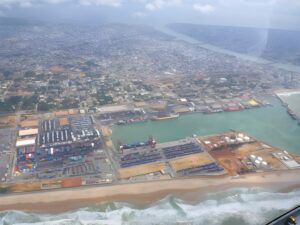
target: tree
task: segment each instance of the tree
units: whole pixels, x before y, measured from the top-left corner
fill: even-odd
[[[32,110],[36,107],[35,106],[38,102],[38,95],[34,94],[36,95],[28,96],[24,97],[21,108],[24,110]]]
[[[26,71],[24,75],[24,76],[28,78],[31,77],[35,77],[36,75],[37,74],[33,71]]]
[[[55,106],[55,105],[50,103],[44,102],[39,102],[38,107],[38,111],[48,111],[54,108]]]

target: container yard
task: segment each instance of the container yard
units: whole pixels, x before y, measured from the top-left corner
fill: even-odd
[[[83,114],[73,115],[62,113],[57,116],[38,117],[34,122],[24,122],[29,120],[21,121],[16,132],[15,150],[16,149],[13,169],[12,184],[8,190],[15,192],[71,187],[76,187],[84,185],[94,185],[126,183],[171,179],[183,177],[208,176],[217,178],[222,176],[238,176],[253,173],[279,171],[300,168],[299,157],[297,158],[287,152],[273,147],[241,132],[231,131],[216,135],[187,137],[183,139],[161,143],[157,143],[154,137],[150,135],[147,140],[138,140],[134,143],[122,143],[120,140],[116,146],[111,145],[111,130],[97,119],[90,115]],[[104,114],[112,114],[124,113],[124,111],[111,111]],[[2,172],[2,177],[7,168],[0,168]]]
[[[119,176],[121,179],[130,178],[143,175],[146,180],[147,175],[152,174],[151,179],[158,179],[163,176],[166,177],[166,174],[169,178],[179,176],[206,174],[205,175],[214,173],[223,174],[224,170],[216,162],[199,144],[195,138],[188,138],[176,141],[157,144],[154,138],[151,135],[148,140],[140,143],[123,145],[123,144],[118,143],[119,165]],[[211,163],[216,166],[213,168]],[[206,167],[208,164],[209,168]]]
[[[194,154],[182,157],[180,157],[170,161],[171,168],[172,167],[175,171],[179,171],[185,169],[196,167],[200,165],[204,165],[215,162],[215,161],[210,155],[205,152],[201,152],[203,153]]]
[[[28,122],[24,123],[25,121],[21,122],[16,143],[16,153],[14,171],[13,175],[15,180],[30,179],[48,179],[56,177],[64,177],[90,175],[96,174],[105,177],[106,173],[112,174],[111,162],[107,158],[106,154],[102,149],[102,137],[94,122],[93,116],[83,115],[71,115],[67,110],[67,113],[61,113],[62,117],[55,117]],[[24,124],[29,127],[24,129]],[[31,126],[37,126],[34,128]]]

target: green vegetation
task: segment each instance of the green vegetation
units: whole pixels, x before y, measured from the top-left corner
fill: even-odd
[[[24,97],[20,96],[12,96],[6,99],[2,102],[0,102],[0,112],[9,112],[14,111],[19,108],[20,105],[22,101],[22,98]]]
[[[79,101],[68,98],[65,98],[61,103],[60,107],[58,108],[63,109],[78,108],[79,106]]]
[[[3,76],[4,76],[6,80],[8,80],[12,79],[13,73],[12,71],[3,71]]]
[[[8,192],[9,190],[9,188],[7,187],[0,187],[0,194],[4,194]]]
[[[26,71],[24,75],[24,76],[28,78],[31,77],[35,77],[36,75],[37,74],[33,71]]]
[[[96,97],[96,98],[101,105],[110,104],[114,103],[113,102],[113,98],[110,96],[105,94],[104,91],[98,91]]]
[[[23,110],[34,110],[36,105],[38,102],[38,97],[37,95],[33,95],[31,96],[25,96],[23,99],[22,105],[21,108]]]
[[[43,102],[44,101],[38,103],[38,111],[48,111],[55,108],[56,107],[55,104],[51,103]]]

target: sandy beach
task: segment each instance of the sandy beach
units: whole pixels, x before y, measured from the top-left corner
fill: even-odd
[[[0,198],[0,211],[13,209],[26,211],[51,213],[67,211],[100,203],[116,201],[122,201],[140,204],[148,204],[156,201],[171,194],[178,197],[183,197],[185,193],[194,192],[200,193],[196,197],[200,197],[210,192],[215,192],[237,187],[259,187],[268,188],[277,191],[287,191],[300,187],[300,175],[299,170],[290,171],[254,174],[235,178],[230,177],[210,178],[204,178],[198,177],[182,179],[178,179],[159,181],[106,186],[93,186],[87,187],[46,191],[37,192],[2,195]]]

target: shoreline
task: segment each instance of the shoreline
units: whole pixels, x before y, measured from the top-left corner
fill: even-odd
[[[283,89],[281,90],[275,90],[274,92],[278,97],[287,96],[295,95],[300,94],[300,89],[293,89],[289,90],[287,89]]]
[[[244,176],[237,178],[228,177],[210,178],[202,178],[200,177],[177,179],[152,181],[141,183],[122,184],[106,186],[95,186],[79,188],[54,190],[50,191],[8,194],[0,196],[0,211],[7,210],[21,210],[38,213],[60,213],[94,205],[98,203],[106,203],[115,201],[120,202],[126,202],[135,204],[146,205],[150,204],[170,195],[192,202],[212,192],[217,192],[222,190],[235,188],[260,187],[269,189],[278,192],[288,192],[295,189],[300,188],[300,177],[299,170],[289,170],[285,171],[268,173],[262,173]],[[189,197],[194,191],[198,196],[193,195]]]

